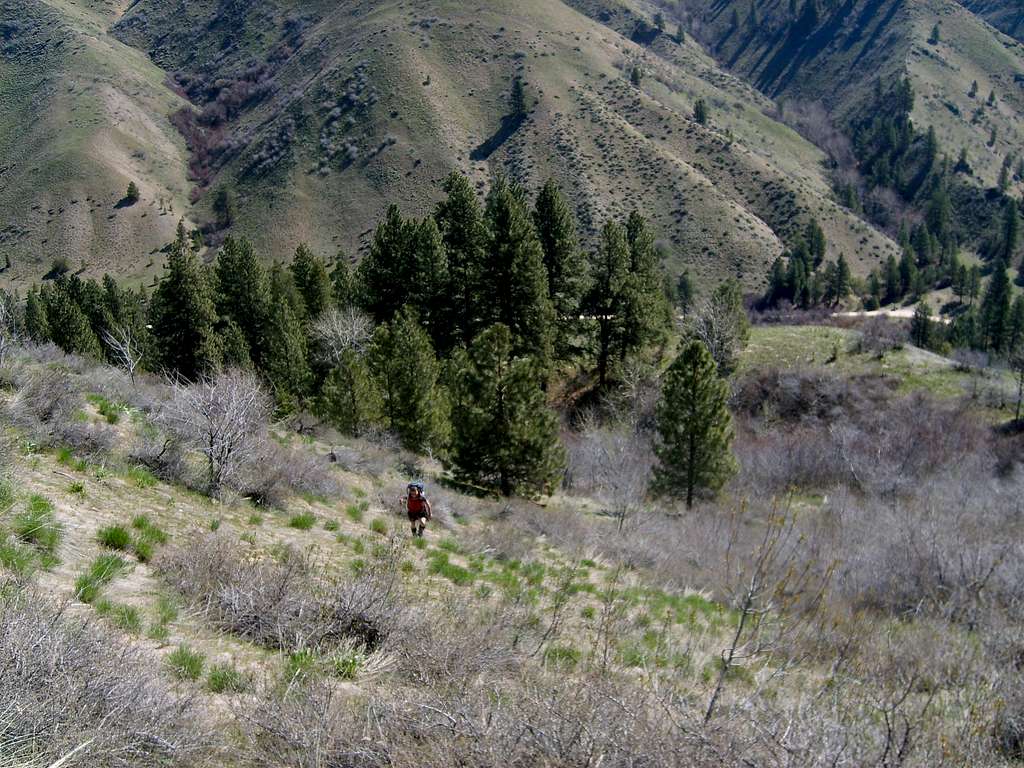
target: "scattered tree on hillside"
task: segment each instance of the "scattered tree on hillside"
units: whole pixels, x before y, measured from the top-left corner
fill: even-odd
[[[542,371],[531,358],[515,356],[513,335],[507,327],[498,324],[481,333],[472,344],[456,377],[452,414],[453,429],[452,460],[457,476],[473,482],[496,487],[506,496],[516,493],[543,493],[552,489],[563,471],[565,458],[558,436],[558,424],[555,415],[547,408],[541,387]]]
[[[357,300],[355,280],[349,265],[348,256],[340,250],[336,257],[334,266],[330,275],[333,301],[335,306],[339,308],[344,308],[355,304]]]
[[[231,227],[235,219],[235,196],[231,189],[225,185],[221,185],[216,191],[213,196],[211,205],[216,221],[216,226],[218,230],[223,230]]]
[[[932,346],[934,331],[931,308],[927,300],[923,300],[918,303],[912,318],[910,333],[912,343],[918,347],[926,350]]]
[[[381,420],[383,413],[383,405],[380,391],[363,355],[357,348],[347,347],[339,352],[333,365],[323,384],[317,403],[318,412],[341,432],[358,437],[365,433],[369,427]]]
[[[990,281],[981,305],[980,314],[983,347],[997,353],[1006,351],[1010,319],[1010,302],[1011,288],[1005,263],[998,258],[994,264]]]
[[[482,207],[468,178],[454,171],[444,182],[443,189],[447,196],[436,208],[434,215],[446,249],[448,261],[448,280],[445,290],[448,301],[449,311],[445,322],[451,342],[442,346],[446,349],[457,343],[469,343],[478,329],[486,310],[483,306],[481,284],[487,271],[488,251],[488,234]]]
[[[710,354],[722,376],[728,375],[735,367],[738,354],[746,345],[749,339],[750,325],[743,303],[742,291],[738,281],[731,279],[720,284],[710,296],[700,303],[696,312],[689,322],[688,331],[693,338],[699,341]]]
[[[628,287],[630,255],[626,229],[614,222],[608,222],[603,229],[601,246],[594,255],[591,267],[593,285],[585,303],[587,314],[593,318],[597,328],[596,341],[598,384],[603,388],[608,380],[610,363],[625,345],[624,309]]]
[[[510,113],[513,119],[517,121],[522,121],[528,116],[528,108],[524,84],[520,77],[514,77],[510,95]]]
[[[268,273],[248,240],[228,236],[224,241],[214,266],[214,275],[216,286],[215,296],[217,311],[225,328],[229,323],[239,330],[245,345],[245,354],[236,339],[231,356],[236,363],[248,356],[259,369],[265,367],[267,362],[268,330],[271,312],[271,287]]]
[[[719,377],[714,359],[701,341],[690,341],[666,372],[662,397],[657,409],[657,427],[660,440],[655,449],[659,462],[654,471],[653,491],[659,495],[683,497],[688,508],[693,506],[695,495],[700,491],[717,492],[735,471],[735,460],[731,452],[733,436],[732,420],[727,405],[729,393],[728,384]]]
[[[125,196],[125,199],[128,204],[132,205],[138,202],[141,196],[140,191],[137,185],[133,180],[128,185]]]
[[[706,125],[709,120],[709,111],[706,101],[702,98],[698,98],[694,105],[694,120],[701,125]]]
[[[316,256],[304,242],[297,247],[290,268],[296,287],[303,300],[306,319],[311,321],[317,319],[332,303],[332,284],[323,260]]]
[[[677,305],[683,313],[688,313],[693,306],[696,296],[696,287],[691,277],[688,269],[684,269],[677,281],[676,288],[676,295]]]

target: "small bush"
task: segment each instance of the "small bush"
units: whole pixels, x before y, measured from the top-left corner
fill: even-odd
[[[132,527],[138,531],[137,537],[157,545],[167,544],[168,536],[166,532],[153,523],[144,515],[139,515],[132,519]]]
[[[222,663],[211,666],[207,677],[207,689],[212,693],[239,693],[245,691],[249,685],[245,675],[241,672],[231,663]]]
[[[346,516],[352,521],[358,523],[363,521],[363,511],[360,506],[353,504],[346,506],[345,512]]]
[[[35,554],[32,549],[19,543],[16,539],[0,541],[0,568],[5,569],[18,576],[23,577],[30,575],[35,565]]]
[[[84,484],[80,481],[76,481],[69,484],[68,488],[68,492],[74,495],[85,496],[85,488]]]
[[[152,561],[153,551],[153,543],[149,540],[142,538],[138,538],[133,542],[132,549],[139,562],[146,563]]]
[[[316,654],[308,648],[290,653],[286,658],[284,674],[286,680],[290,682],[299,679],[307,678],[315,672],[319,660]]]
[[[316,522],[316,516],[307,512],[291,517],[289,521],[289,526],[298,530],[307,531],[313,528]]]
[[[196,680],[201,676],[205,663],[205,658],[203,654],[190,648],[187,644],[183,644],[166,656],[166,663],[172,674],[180,680]]]
[[[126,551],[130,549],[132,545],[132,538],[131,534],[127,529],[120,525],[112,525],[100,529],[97,534],[97,540],[100,545],[106,548],[118,551]]]
[[[337,521],[329,520],[324,523],[324,530],[331,532],[335,532],[339,530],[339,525]]]
[[[218,531],[221,525],[221,519],[211,519],[208,526],[210,531],[214,532]]]
[[[128,563],[119,556],[111,554],[105,554],[97,557],[90,565],[87,571],[79,576],[75,582],[75,593],[77,598],[85,603],[92,603],[99,597],[101,590],[128,567]]]
[[[142,627],[142,619],[137,609],[132,606],[114,603],[103,599],[94,601],[94,608],[99,615],[109,618],[114,625],[123,630],[132,634],[138,634]]]
[[[381,518],[375,518],[372,522],[370,527],[371,531],[380,535],[385,536],[388,534],[388,527],[386,521]]]
[[[128,469],[126,473],[127,479],[137,487],[141,489],[147,489],[155,486],[158,481],[155,475],[144,467],[139,466],[135,466]]]
[[[33,546],[39,551],[52,556],[60,542],[62,527],[56,522],[51,501],[40,495],[36,494],[30,497],[26,510],[16,515],[12,523],[12,528],[16,536],[22,541]]]
[[[425,549],[428,545],[426,538],[414,538],[412,541],[413,546],[421,550]]]
[[[364,655],[357,650],[351,649],[336,654],[331,660],[331,665],[332,673],[337,677],[344,680],[352,680],[356,678],[361,666],[364,661]]]
[[[432,552],[430,564],[428,569],[430,573],[440,575],[459,586],[467,586],[472,584],[475,579],[475,575],[467,569],[455,564],[451,563],[446,552],[438,551],[433,553]]]
[[[581,658],[581,654],[579,650],[570,646],[558,645],[552,645],[545,650],[544,659],[547,664],[566,670],[570,670],[575,668]]]
[[[0,514],[5,514],[13,507],[15,499],[15,495],[12,484],[9,480],[3,479],[0,482]]]
[[[262,524],[263,520],[262,515],[254,513],[249,516],[248,521],[250,525],[258,526]]]

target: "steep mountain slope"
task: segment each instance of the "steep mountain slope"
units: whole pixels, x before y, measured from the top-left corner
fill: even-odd
[[[962,5],[983,18],[999,30],[1019,40],[1024,39],[1024,6],[1017,0],[960,0]]]
[[[115,3],[23,0],[4,0],[0,18],[0,253],[9,257],[13,265],[1,277],[14,283],[43,275],[56,257],[66,259],[73,269],[84,263],[92,273],[107,270],[140,275],[149,270],[147,254],[166,243],[188,202],[184,143],[168,123],[165,115],[180,106],[180,100],[163,85],[164,74],[137,51],[114,40],[104,31],[121,10]],[[119,205],[130,181],[135,181],[142,196],[135,205]]]
[[[785,241],[813,215],[821,220],[836,253],[845,252],[860,272],[895,250],[892,242],[834,204],[822,169],[823,153],[765,114],[773,105],[745,83],[725,73],[694,44],[679,46],[665,34],[636,43],[565,5],[534,0],[515,5],[488,1],[471,10],[457,2],[380,3],[355,0],[343,3],[228,2],[170,3],[141,0],[112,26],[119,43],[95,29],[96,44],[134,64],[139,56],[121,43],[146,52],[193,107],[183,110],[171,93],[145,112],[164,137],[170,133],[167,115],[188,140],[190,157],[160,162],[162,172],[191,175],[196,221],[214,222],[213,193],[224,187],[235,196],[233,230],[252,236],[268,258],[281,258],[303,239],[322,252],[358,252],[388,202],[397,201],[409,214],[428,212],[439,195],[438,182],[454,168],[470,173],[483,189],[493,172],[505,170],[534,190],[552,175],[572,194],[587,236],[594,236],[608,216],[622,216],[635,207],[647,213],[668,250],[672,272],[690,264],[703,280],[735,273],[755,288]],[[534,108],[521,126],[507,119],[509,82],[523,76]],[[81,0],[45,8],[67,27],[69,19],[118,17],[118,8],[94,11]],[[141,256],[153,247],[109,250],[123,273],[145,273]],[[46,249],[34,227],[28,227],[14,247],[16,262]],[[28,189],[32,162],[28,156],[7,173]],[[698,97],[710,104],[712,121],[705,127],[691,120]],[[39,277],[48,264],[38,257],[33,270],[15,271],[15,278]],[[637,89],[629,80],[636,65],[646,73]],[[155,82],[160,72],[147,64],[139,69]],[[180,185],[167,183],[166,195],[179,199]],[[74,148],[62,160],[79,166]],[[146,237],[166,238],[162,227]]]
[[[918,127],[934,127],[945,151],[955,159],[960,149],[966,147],[978,184],[994,185],[1005,156],[1021,147],[1024,106],[1024,48],[960,4],[951,0],[833,0],[795,4],[785,0],[759,2],[753,15],[750,4],[740,0],[711,4],[687,0],[691,28],[710,48],[718,60],[772,97],[822,102],[840,124],[862,116],[878,81],[888,88],[899,78],[908,76],[917,95],[913,118]],[[979,12],[1010,8],[1010,3],[965,3]],[[937,41],[931,38],[936,24],[941,32]],[[977,95],[969,96],[974,81],[978,83]],[[995,104],[986,104],[990,92],[995,94]],[[993,128],[997,139],[991,142]]]

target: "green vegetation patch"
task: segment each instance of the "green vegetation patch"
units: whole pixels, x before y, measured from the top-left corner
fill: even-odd
[[[166,657],[166,664],[172,675],[181,680],[197,680],[202,674],[205,663],[205,656],[200,652],[193,649],[186,644],[182,644]]]

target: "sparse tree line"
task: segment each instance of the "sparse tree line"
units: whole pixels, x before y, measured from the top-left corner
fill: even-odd
[[[406,449],[444,457],[460,479],[517,494],[550,490],[561,477],[565,461],[556,412],[548,406],[547,388],[556,376],[581,372],[588,385],[601,392],[632,361],[664,353],[673,320],[675,298],[694,306],[693,285],[685,274],[676,289],[667,289],[651,231],[640,213],[606,224],[592,254],[580,245],[575,217],[557,185],[548,182],[531,202],[519,186],[499,176],[482,204],[467,178],[454,173],[444,183],[445,198],[423,219],[406,218],[392,205],[375,231],[367,254],[354,270],[343,254],[331,265],[301,244],[290,263],[268,265],[245,238],[229,236],[210,265],[198,259],[195,240],[180,224],[163,273],[152,292],[123,288],[107,275],[100,283],[67,273],[30,290],[23,302],[8,296],[11,331],[38,343],[52,342],[66,352],[104,359],[134,377],[139,369],[162,373],[186,382],[202,381],[224,369],[253,370],[273,394],[279,412],[311,410],[349,435],[361,436],[383,431],[395,436]],[[730,369],[747,327],[738,285],[730,282],[703,303],[688,326],[699,347],[683,349],[692,390],[694,370],[713,379]],[[673,403],[666,406],[664,421],[690,419],[692,435],[702,407],[718,409],[706,428],[728,453],[728,417],[724,396],[704,393],[683,417]],[[715,488],[702,474],[703,466],[681,476],[691,502],[695,487]],[[697,453],[673,454],[669,463],[681,467]],[[665,426],[666,446],[681,437]],[[666,395],[686,399],[679,385]]]

